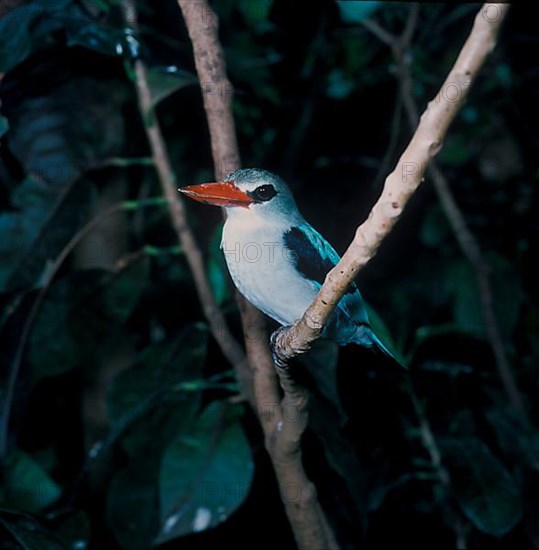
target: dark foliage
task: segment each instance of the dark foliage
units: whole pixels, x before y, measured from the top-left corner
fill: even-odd
[[[140,2],[141,36],[125,32],[117,0],[36,0],[0,3],[0,312],[1,424],[0,548],[25,550],[105,548],[293,547],[292,538],[254,414],[236,399],[238,388],[231,370],[209,335],[192,281],[163,204],[135,96],[131,67],[135,52],[148,64],[154,102],[180,186],[210,180],[212,171],[207,130],[190,45],[176,1]],[[489,345],[474,272],[462,255],[428,179],[358,282],[375,329],[409,365],[409,376],[356,347],[339,350],[322,342],[298,367],[298,376],[312,391],[310,425],[304,441],[304,462],[343,547],[536,547],[539,543],[539,434],[536,429],[539,349],[537,246],[537,105],[536,32],[533,17],[514,5],[494,51],[448,137],[439,160],[460,206],[488,261],[503,342],[526,406],[525,419],[510,407]],[[422,109],[436,92],[468,33],[480,4],[423,4],[410,52],[414,89],[399,89],[390,51],[360,24],[368,16],[396,34],[403,28],[410,9],[408,3],[293,3],[276,0],[215,1],[230,78],[235,88],[234,109],[243,164],[272,170],[288,181],[306,218],[342,252],[367,213],[410,135],[403,113],[391,124],[400,93],[413,93]],[[214,210],[189,203],[191,221],[207,259],[208,279],[235,332],[241,337],[232,289],[219,247],[220,217]],[[204,93],[231,94],[212,83],[202,83]],[[390,143],[395,144],[385,165],[381,164]],[[53,263],[76,244],[60,266]],[[297,498],[292,486],[286,498]]]

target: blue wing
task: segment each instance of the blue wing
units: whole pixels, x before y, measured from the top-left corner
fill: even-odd
[[[291,227],[284,235],[284,245],[289,251],[295,267],[302,276],[312,281],[317,287],[321,287],[327,274],[339,261],[340,257],[330,244],[315,230],[309,225]],[[352,283],[338,305],[333,317],[324,331],[325,336],[342,344],[353,343],[369,347],[398,362],[393,355],[374,333],[371,329],[361,295],[356,285]]]
[[[330,244],[311,226],[300,227],[294,226],[287,231],[284,236],[284,243],[289,251],[295,267],[304,277],[314,282],[318,287],[322,286],[326,275],[339,261],[340,257]],[[363,304],[363,300],[356,285],[352,283],[339,303],[338,307],[351,323],[357,326],[368,325],[368,318]]]

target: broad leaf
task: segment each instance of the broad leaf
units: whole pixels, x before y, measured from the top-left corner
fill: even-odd
[[[65,12],[67,7],[72,4],[72,0],[35,0],[13,10],[0,20],[0,35],[2,39],[0,43],[0,72],[7,72],[28,57],[33,50],[45,46],[49,43],[46,39],[47,35],[58,29],[62,28],[63,24],[58,16]]]
[[[159,474],[164,450],[178,434],[189,432],[194,422],[201,403],[201,392],[188,382],[201,379],[205,357],[207,333],[200,325],[190,325],[175,340],[152,345],[143,352],[137,363],[114,380],[108,399],[114,430],[124,432],[120,442],[129,457],[128,467],[114,476],[107,495],[107,518],[116,538],[124,548],[145,550],[150,547],[159,529],[158,498]]]
[[[117,424],[131,414],[149,396],[153,394],[164,395],[166,391],[172,394],[186,392],[179,385],[201,379],[203,366],[205,359],[207,344],[207,330],[204,325],[198,324],[188,326],[173,340],[152,344],[142,352],[136,363],[116,377],[112,383],[108,398],[110,419],[113,425]],[[199,399],[193,394],[192,399],[194,407],[198,407]]]
[[[152,546],[152,541],[159,521],[158,502],[158,496],[156,486],[156,481],[149,472],[145,474],[130,468],[118,472],[112,480],[109,487],[107,497],[107,515],[108,521],[117,540],[123,548],[131,550],[146,550]]]
[[[9,506],[32,513],[37,513],[53,503],[59,498],[61,491],[59,487],[40,464],[30,455],[16,449],[8,458],[4,474],[4,482],[5,500]]]
[[[271,24],[268,19],[271,8],[273,4],[273,0],[240,0],[238,7],[242,14],[248,25],[255,27],[257,31],[262,32],[269,30],[272,28]]]
[[[309,409],[309,425],[321,440],[326,458],[334,471],[346,482],[346,488],[354,502],[355,508],[359,513],[366,511],[368,506],[367,497],[367,480],[356,450],[345,434],[342,428],[343,413],[337,410],[315,394],[311,398],[311,405]]]
[[[464,514],[477,528],[485,533],[498,537],[505,535],[519,522],[522,516],[522,498],[520,489],[511,475],[483,442],[473,437],[461,437],[457,439],[441,439],[440,443],[442,450],[444,462],[449,471],[453,487],[458,501]]]
[[[118,542],[125,548],[131,550],[148,550],[159,530],[159,472],[164,449],[178,434],[188,431],[195,420],[200,401],[199,394],[183,392],[173,402],[165,401],[159,406],[146,410],[143,417],[129,418],[133,421],[128,427],[127,432],[122,439],[122,445],[129,456],[128,466],[115,474],[107,492],[107,520]]]
[[[173,65],[168,67],[155,67],[149,68],[147,72],[148,82],[150,88],[152,103],[154,107],[163,100],[177,91],[183,88],[197,83],[198,81],[195,75],[187,71],[178,68]]]
[[[88,547],[89,541],[91,537],[91,528],[89,518],[86,513],[81,510],[62,509],[61,511],[55,510],[47,513],[47,518],[55,535],[71,550],[83,550]]]
[[[113,328],[123,324],[136,304],[146,281],[148,270],[148,259],[144,257],[129,263],[115,272],[92,270],[74,273],[70,276],[53,283],[36,317],[29,343],[29,357],[35,379],[55,375],[66,371],[91,359],[98,350],[96,343],[103,342]]]
[[[161,527],[157,542],[161,543],[190,533],[197,532],[213,527],[226,520],[246,498],[252,481],[253,471],[253,464],[249,445],[236,415],[230,410],[230,406],[219,402],[215,402],[208,406],[198,420],[175,438],[167,448],[163,458],[159,479],[159,492]]]
[[[69,238],[82,223],[87,213],[87,207],[90,202],[92,189],[86,184],[82,183],[60,191],[44,182],[32,178],[28,178],[16,188],[12,195],[13,206],[19,210],[0,214],[0,256],[3,260],[0,264],[0,291],[12,290],[27,286],[36,285],[47,261],[54,260]]]
[[[339,396],[337,374],[339,351],[339,346],[333,342],[324,340],[319,340],[307,354],[300,356],[299,360],[306,365],[309,374],[312,376],[318,390],[330,401],[337,411],[339,415],[339,423],[343,425],[347,418],[345,411],[343,410],[341,401]]]
[[[420,235],[421,241],[424,245],[433,248],[439,248],[451,235],[451,231],[445,215],[439,206],[436,205],[429,208],[426,213],[421,229]]]
[[[68,46],[81,46],[105,55],[121,55],[125,48],[125,33],[124,29],[111,27],[110,25],[106,26],[91,19],[79,7],[73,7],[73,17],[64,20]]]
[[[122,53],[122,48],[116,47],[123,41],[125,36],[122,29],[104,25],[91,17],[88,11],[84,9],[75,0],[33,0],[13,10],[0,20],[0,35],[3,39],[0,43],[0,72],[6,72],[12,69],[38,50],[55,44],[54,32],[64,29],[68,46],[79,45],[109,55],[117,55]]]
[[[532,469],[537,462],[539,455],[539,433],[533,426],[526,424],[522,421],[511,407],[504,404],[505,396],[494,394],[496,406],[491,407],[485,411],[485,415],[496,435],[497,441],[504,454],[512,459],[515,463],[519,463],[526,467]]]
[[[467,260],[461,259],[454,262],[447,271],[446,283],[449,294],[453,300],[453,314],[456,321],[470,333],[477,336],[486,337],[487,330],[480,298],[476,275]],[[496,254],[487,254],[486,260],[491,269],[490,277],[494,299],[494,308],[503,337],[507,342],[511,342],[515,328],[523,298],[523,294],[517,274],[508,261]]]

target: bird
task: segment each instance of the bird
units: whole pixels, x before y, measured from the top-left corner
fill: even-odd
[[[232,171],[222,181],[185,186],[178,189],[184,195],[198,202],[222,207],[227,211],[222,233],[221,246],[232,281],[241,294],[258,309],[281,325],[290,325],[302,317],[323,284],[326,274],[340,261],[340,256],[326,239],[303,218],[287,184],[278,176],[263,169],[249,168]],[[394,356],[376,334],[371,327],[363,299],[356,284],[352,283],[334,310],[324,328],[321,337],[341,345],[356,344],[396,361]]]

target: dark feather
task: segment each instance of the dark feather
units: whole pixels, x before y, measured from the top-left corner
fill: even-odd
[[[336,252],[331,248],[327,242],[314,232],[309,237],[301,228],[294,226],[287,231],[284,235],[284,243],[288,250],[296,268],[304,277],[317,283],[321,286],[327,274],[338,262],[340,258]],[[352,283],[346,293],[354,293],[358,288]],[[320,242],[313,243],[313,240]]]

